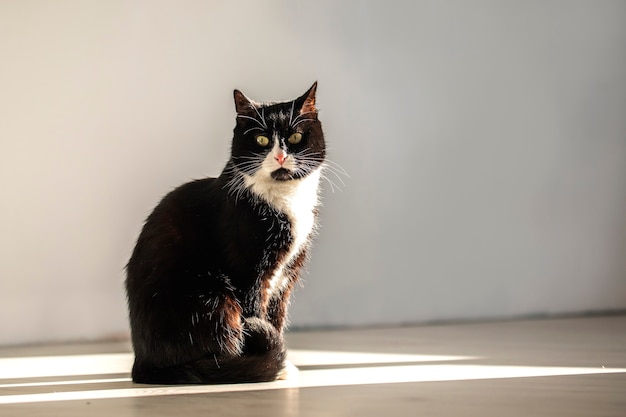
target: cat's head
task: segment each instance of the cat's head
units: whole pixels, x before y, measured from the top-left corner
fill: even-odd
[[[306,93],[292,101],[284,102],[258,103],[251,100],[238,90],[233,91],[237,114],[232,145],[231,162],[238,171],[247,176],[280,182],[302,179],[313,172],[318,170],[324,161],[326,152],[324,139],[316,105],[316,82]]]

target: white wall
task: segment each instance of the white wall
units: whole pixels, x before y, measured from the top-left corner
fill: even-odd
[[[0,1],[0,344],[107,337],[127,333],[122,271],[144,217],[165,192],[189,179],[218,174],[227,158],[234,119],[232,88],[238,88],[257,99],[289,99],[304,92],[316,78],[319,82],[319,97],[331,158],[350,172],[340,193],[325,187],[321,231],[303,288],[297,292],[292,308],[292,326],[412,322],[626,308],[626,3],[622,1],[407,1],[399,2],[319,0],[315,2],[265,1]]]

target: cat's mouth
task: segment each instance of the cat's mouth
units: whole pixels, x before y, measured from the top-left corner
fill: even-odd
[[[292,171],[285,168],[279,168],[271,173],[271,177],[275,180],[280,181],[286,181],[294,179],[294,174]]]

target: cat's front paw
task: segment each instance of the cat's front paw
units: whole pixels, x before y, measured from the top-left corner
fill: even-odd
[[[243,350],[243,354],[250,355],[266,354],[270,352],[279,352],[284,353],[283,340],[281,334],[266,320],[256,317],[249,317],[244,319],[244,328],[243,333],[245,338]]]
[[[279,380],[293,380],[298,378],[299,376],[299,370],[294,364],[287,360],[288,361],[285,361],[283,369],[281,370],[276,379]]]

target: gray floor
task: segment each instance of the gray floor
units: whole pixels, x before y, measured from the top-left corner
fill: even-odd
[[[0,348],[0,416],[192,416],[448,416],[626,416],[626,316],[522,321],[315,332],[293,332],[288,335],[291,359],[301,371],[288,380],[265,384],[183,387],[152,387],[132,384],[128,378],[128,367],[132,359],[127,343],[11,348]]]

